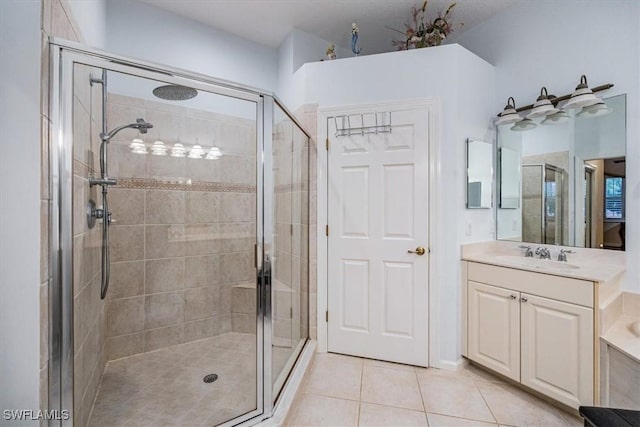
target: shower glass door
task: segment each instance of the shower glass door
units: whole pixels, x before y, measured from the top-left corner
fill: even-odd
[[[309,138],[298,125],[277,103],[274,107],[273,132],[273,215],[273,225],[271,304],[272,321],[271,342],[271,372],[273,401],[277,399],[308,336],[309,250]]]
[[[544,176],[544,239],[543,243],[560,245],[564,243],[563,234],[564,225],[563,222],[564,203],[563,178],[563,170],[550,165],[544,165]]]
[[[61,50],[60,144],[52,162],[59,164],[60,193],[53,221],[60,221],[61,273],[62,328],[60,372],[52,375],[61,407],[73,407],[73,426],[103,426],[180,424],[209,426],[249,419],[263,413],[263,323],[259,308],[255,248],[262,243],[258,228],[262,218],[262,190],[258,183],[262,144],[263,98],[256,94],[111,62]],[[107,258],[103,255],[104,222],[110,218]],[[287,348],[293,348],[300,334],[288,334]],[[110,277],[105,299],[100,298],[106,275]],[[72,208],[68,219],[64,213],[67,201]],[[153,126],[141,128],[137,118]],[[298,303],[290,306],[298,313]]]

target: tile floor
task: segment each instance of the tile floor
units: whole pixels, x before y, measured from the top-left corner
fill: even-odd
[[[89,421],[89,426],[135,426],[216,425],[249,411],[256,407],[256,361],[255,357],[256,337],[251,334],[229,333],[196,342],[179,345],[110,362],[106,366],[100,388]],[[212,383],[203,383],[203,377],[209,373],[219,374],[218,380]]]
[[[358,426],[426,426],[433,427],[534,426],[546,427],[561,426],[582,426],[581,419],[566,413],[480,369],[470,365],[456,372],[420,368],[341,355],[321,353],[317,355],[287,419],[286,427],[319,426],[341,427]]]

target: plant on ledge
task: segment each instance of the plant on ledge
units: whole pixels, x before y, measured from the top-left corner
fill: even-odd
[[[439,46],[445,40],[448,35],[454,31],[454,26],[463,26],[463,23],[455,24],[451,23],[452,15],[457,3],[452,3],[447,9],[445,13],[440,12],[436,18],[431,21],[425,22],[425,17],[428,1],[429,0],[425,0],[419,8],[415,6],[412,7],[412,23],[405,25],[406,29],[404,32],[388,27],[386,27],[405,35],[405,40],[393,40],[391,44],[399,50],[407,50],[413,48],[421,48],[435,46]]]

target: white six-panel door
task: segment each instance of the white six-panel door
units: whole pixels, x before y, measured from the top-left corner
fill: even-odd
[[[328,351],[428,367],[428,290],[429,158],[429,107],[392,110],[392,132],[366,135],[336,136],[336,123],[330,118],[327,123],[329,139],[328,168]],[[427,248],[423,256],[411,252],[418,247]],[[365,125],[373,123],[371,115],[365,115]],[[352,126],[359,121],[353,119]]]

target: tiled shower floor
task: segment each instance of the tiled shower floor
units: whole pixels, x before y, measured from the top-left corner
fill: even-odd
[[[179,345],[110,362],[106,366],[101,384],[89,422],[89,426],[135,426],[216,425],[254,409],[256,405],[256,336],[251,334],[229,333],[192,343]],[[291,350],[274,348],[274,364],[284,365]],[[204,383],[203,376],[213,372],[220,377],[214,383]]]

